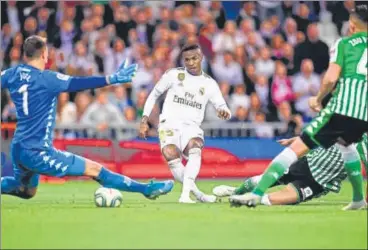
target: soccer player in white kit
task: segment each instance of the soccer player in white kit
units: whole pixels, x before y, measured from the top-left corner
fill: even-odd
[[[167,91],[167,93],[159,120],[158,132],[160,141],[161,151],[169,166],[171,172],[176,180],[182,183],[182,192],[178,202],[183,203],[196,203],[189,197],[192,191],[198,201],[211,203],[216,201],[216,196],[205,194],[199,190],[195,183],[195,180],[199,172],[201,165],[201,152],[204,145],[204,134],[200,126],[203,120],[206,106],[209,100],[213,105],[217,111],[218,117],[224,120],[230,119],[231,115],[230,111],[222,95],[217,82],[205,73],[203,71],[201,65],[203,55],[199,45],[195,44],[189,45],[182,47],[181,53],[185,67],[181,68],[175,68],[167,70],[155,86],[146,101],[140,126],[140,137],[145,138],[149,129],[148,122],[148,118],[154,106],[156,101],[163,93]],[[188,159],[186,166],[184,167],[181,156]]]

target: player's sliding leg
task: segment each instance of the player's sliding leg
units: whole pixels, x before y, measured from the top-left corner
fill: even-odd
[[[252,191],[256,186],[260,180],[262,176],[263,175],[259,175],[247,179],[240,185],[238,187],[234,187],[225,185],[216,186],[213,190],[213,194],[219,197],[225,197],[233,195],[241,195]]]
[[[189,140],[189,141],[183,153],[188,156],[188,161],[185,168],[183,182],[183,187],[181,196],[180,200],[184,201],[188,199],[192,190],[198,201],[212,203],[216,201],[216,197],[212,195],[205,194],[198,189],[195,183],[195,181],[199,173],[201,166],[201,156],[202,150],[204,143],[201,138],[193,138]]]
[[[87,176],[91,177],[103,186],[103,187],[112,188],[122,191],[142,193],[146,197],[150,199],[154,199],[161,195],[168,193],[172,190],[173,186],[173,181],[153,182],[148,183],[144,183],[138,182],[126,176],[115,173],[109,170],[98,163],[81,157],[75,156],[81,160],[80,164],[84,166],[84,170],[83,174],[78,172],[79,166],[73,165],[67,175],[74,175],[72,176],[81,175]],[[77,171],[73,173],[73,167]]]
[[[20,154],[15,157],[13,162],[24,166],[29,171],[51,176],[59,177],[70,176],[87,176],[91,177],[105,187],[117,189],[121,191],[136,192],[141,193],[148,198],[152,199],[157,197],[162,194],[170,192],[173,186],[173,182],[171,181],[144,183],[137,182],[125,176],[112,172],[101,165],[97,163],[79,156],[51,148],[43,151],[41,150],[37,150],[19,149]]]
[[[345,169],[348,175],[348,177],[352,186],[353,194],[353,199],[351,203],[347,206],[342,209],[345,210],[353,210],[360,209],[366,206],[366,203],[364,199],[363,188],[363,177],[361,171],[361,163],[359,155],[354,144],[347,147],[337,144],[337,146],[341,152],[345,163]]]
[[[298,137],[298,138],[294,140],[292,144],[287,148],[282,151],[271,163],[262,176],[261,180],[259,182],[252,192],[245,194],[246,196],[247,204],[251,207],[256,205],[261,202],[261,197],[264,195],[268,188],[275,184],[284,174],[287,169],[301,157],[306,154],[310,149],[304,144],[302,140]]]
[[[7,176],[1,178],[1,194],[9,195],[18,197],[24,199],[29,199],[35,196],[39,182],[39,175],[27,169],[21,165],[16,162],[16,160],[19,154],[19,150],[11,148],[11,160],[12,158],[14,176]]]
[[[14,177],[7,176],[1,178],[1,194],[9,195],[18,197],[24,199],[29,199],[35,196],[35,195],[37,191],[38,180],[38,176],[36,173],[30,182],[30,184],[26,185],[22,184],[21,182]],[[34,180],[37,178],[37,183],[36,185]]]
[[[287,186],[282,189],[278,191],[272,192],[268,194],[263,195],[260,201],[261,204],[269,206],[274,205],[283,205],[298,204],[300,201],[299,193],[298,193],[296,188],[292,184],[288,184]],[[232,205],[235,206],[247,205],[248,201],[244,195],[232,195],[229,200]]]

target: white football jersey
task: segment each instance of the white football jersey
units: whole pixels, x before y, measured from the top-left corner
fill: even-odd
[[[200,126],[204,118],[205,108],[209,100],[213,104],[216,110],[219,108],[229,110],[216,81],[202,71],[202,75],[196,76],[192,75],[183,68],[168,69],[155,86],[155,90],[162,94],[167,90],[167,93],[160,118],[160,121],[166,120],[170,122],[176,122],[176,121],[188,123],[194,123]]]

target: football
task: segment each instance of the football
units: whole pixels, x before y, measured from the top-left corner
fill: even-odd
[[[95,203],[97,207],[118,207],[121,205],[122,201],[122,193],[118,190],[110,188],[101,187],[96,190],[94,195]]]

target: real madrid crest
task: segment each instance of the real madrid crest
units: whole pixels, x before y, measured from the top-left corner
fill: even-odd
[[[179,73],[178,75],[178,79],[179,81],[183,81],[185,78],[185,74],[183,73]]]
[[[179,73],[178,75],[178,79],[180,82],[179,81],[179,86],[183,87],[183,82],[182,82],[185,78],[185,74],[183,73]]]
[[[202,86],[199,90],[199,94],[203,96],[205,92],[204,86],[203,88]]]

